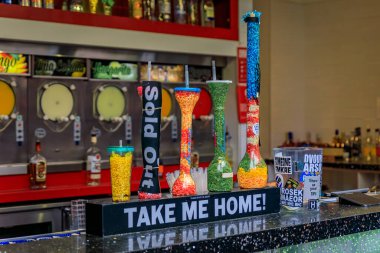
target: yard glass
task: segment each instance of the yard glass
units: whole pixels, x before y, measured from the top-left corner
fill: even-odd
[[[178,103],[181,109],[181,135],[180,158],[180,172],[179,176],[174,183],[172,190],[173,196],[177,196],[196,195],[196,186],[194,181],[190,174],[191,162],[191,151],[192,129],[192,113],[195,106],[199,99],[200,95],[200,88],[195,88],[179,87],[175,89],[175,96]]]
[[[215,142],[214,143],[215,148],[214,151],[214,157],[209,166],[207,170],[208,184],[208,190],[211,192],[216,192],[231,191],[233,187],[233,174],[232,169],[230,163],[226,160],[225,131],[225,107],[224,107],[229,87],[232,82],[227,80],[214,80],[206,82],[209,86],[213,104],[214,116]]]

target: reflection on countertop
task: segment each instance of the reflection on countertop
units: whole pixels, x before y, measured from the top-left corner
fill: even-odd
[[[292,245],[376,229],[380,229],[380,206],[366,208],[341,205],[334,203],[328,204],[322,204],[319,212],[302,209],[294,211],[281,210],[280,213],[226,221],[222,221],[181,227],[119,235],[102,238],[88,235],[77,235],[61,238],[34,241],[26,243],[0,246],[0,251],[9,253],[16,252],[27,252],[31,253],[50,252],[134,252],[142,251],[149,252],[251,252],[276,248]]]
[[[276,249],[276,253],[304,252],[312,253],[329,252],[342,252],[346,253],[369,252],[380,252],[380,229],[374,230],[342,236],[306,243],[284,247],[279,249]],[[264,253],[274,253],[270,250],[261,252]]]

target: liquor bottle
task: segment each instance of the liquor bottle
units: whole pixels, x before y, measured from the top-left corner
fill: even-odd
[[[359,127],[355,128],[355,132],[354,137],[352,143],[352,159],[355,160],[359,160],[361,156],[361,145],[362,147],[361,140],[361,129],[362,128]]]
[[[182,24],[186,24],[187,22],[187,1],[185,0],[174,0],[174,21],[177,23]]]
[[[172,18],[171,3],[171,1],[169,0],[158,0],[158,13],[159,11],[158,17],[159,21],[170,22],[171,22]]]
[[[362,150],[362,155],[364,160],[369,161],[373,160],[374,156],[374,144],[373,139],[371,135],[371,129],[369,128],[367,128],[366,132],[366,136],[365,136],[363,145]]]
[[[142,0],[131,0],[129,1],[130,5],[129,7],[130,11],[130,17],[137,19],[142,19],[143,17],[143,5]]]
[[[293,140],[293,132],[289,132],[287,133],[286,134],[285,140],[284,143],[280,146],[283,147],[294,147],[295,145],[294,141]]]
[[[43,2],[44,8],[49,9],[54,9],[54,0],[44,0]]]
[[[42,8],[42,0],[31,0],[30,2],[32,7],[38,8]]]
[[[62,11],[67,11],[68,9],[68,7],[67,0],[64,0],[62,4],[62,9],[61,7]]]
[[[213,27],[215,27],[215,19],[214,2],[211,0],[202,0],[201,9],[201,22],[202,26]]]
[[[342,137],[343,151],[343,157],[345,161],[349,161],[351,157],[351,145],[352,145],[350,141],[350,136],[343,133],[342,132],[343,138]]]
[[[377,129],[375,130],[377,134],[376,137],[376,156],[378,161],[380,162],[380,129]]]
[[[72,0],[70,6],[70,11],[75,12],[84,12],[84,5],[82,0]],[[35,0],[31,0],[33,1]]]
[[[156,7],[155,0],[143,0],[143,18],[149,20],[157,20],[156,15]]]
[[[341,139],[339,134],[339,130],[337,128],[335,131],[335,134],[332,140],[331,146],[334,148],[340,148],[341,146]]]
[[[36,153],[31,157],[28,165],[28,169],[30,182],[30,188],[33,189],[45,189],[46,187],[46,182],[47,166],[46,159],[40,154],[41,148],[41,144],[39,140],[37,140],[35,144],[35,151]]]
[[[30,5],[30,1],[28,0],[20,0],[19,3],[21,6],[29,7]]]
[[[99,149],[96,145],[97,143],[97,139],[96,134],[92,134],[91,137],[91,146],[87,151],[86,161],[87,181],[87,185],[95,186],[100,184],[101,174],[101,154]]]
[[[187,23],[193,25],[199,25],[199,0],[188,0],[187,17]]]

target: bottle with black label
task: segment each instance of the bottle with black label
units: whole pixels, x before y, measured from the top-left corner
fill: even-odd
[[[95,186],[100,184],[101,174],[101,154],[100,149],[96,146],[97,142],[97,139],[96,134],[91,134],[91,147],[87,150],[86,161],[87,181],[87,185]]]
[[[293,140],[293,132],[288,132],[287,131],[286,136],[284,143],[280,146],[283,147],[294,147],[296,146]]]
[[[174,0],[174,21],[177,23],[182,24],[186,24],[187,22],[187,0]]]
[[[202,0],[201,9],[201,22],[202,26],[213,27],[215,27],[215,13],[214,4],[213,0]]]
[[[171,1],[169,0],[158,0],[158,13],[159,11],[158,17],[159,21],[170,22],[172,21]]]
[[[339,133],[339,129],[336,129],[335,131],[335,135],[334,135],[332,140],[331,147],[335,148],[339,148],[343,147],[341,138]]]
[[[41,148],[41,144],[39,140],[37,140],[35,144],[35,152],[36,152],[30,159],[29,163],[28,168],[30,183],[30,188],[33,189],[45,189],[46,187],[46,183],[47,165],[45,157],[44,157],[40,154]]]

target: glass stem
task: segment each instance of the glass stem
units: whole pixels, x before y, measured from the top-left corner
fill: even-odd
[[[215,136],[215,156],[224,156],[225,152],[225,117],[224,110],[221,105],[215,104],[214,116]]]
[[[192,117],[192,112],[190,112],[190,113],[186,111],[187,112],[182,112],[181,129],[181,144],[180,165],[181,173],[190,174],[191,158],[191,149],[192,131],[191,127]]]
[[[251,160],[254,158],[255,162],[259,162],[261,158],[260,152],[259,149],[259,103],[258,99],[252,98],[252,99],[248,101],[247,123],[247,152]]]

